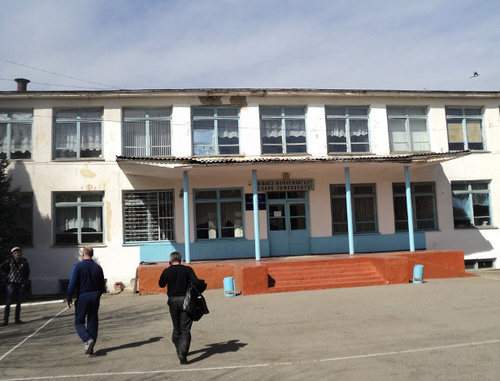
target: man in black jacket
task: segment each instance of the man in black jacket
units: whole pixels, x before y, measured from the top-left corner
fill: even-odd
[[[168,304],[173,326],[172,341],[176,348],[177,354],[181,364],[187,364],[187,353],[188,355],[191,339],[191,332],[192,321],[188,316],[187,312],[183,310],[183,302],[188,288],[188,284],[191,282],[202,291],[206,286],[205,282],[197,277],[192,268],[181,264],[181,254],[178,252],[172,252],[170,256],[170,265],[161,274],[158,284],[162,288],[167,286]]]
[[[7,326],[9,321],[10,309],[11,304],[14,298],[16,304],[15,317],[15,323],[19,324],[23,323],[20,318],[22,294],[28,282],[30,271],[28,261],[22,257],[22,249],[18,247],[11,248],[12,257],[1,265],[1,272],[7,274],[7,288],[6,305],[4,311],[4,319],[1,326]]]

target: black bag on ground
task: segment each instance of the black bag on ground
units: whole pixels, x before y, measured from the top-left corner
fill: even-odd
[[[199,321],[204,314],[208,314],[209,312],[205,299],[193,283],[189,283],[185,298],[183,304],[183,310],[187,312],[189,317],[194,321]]]

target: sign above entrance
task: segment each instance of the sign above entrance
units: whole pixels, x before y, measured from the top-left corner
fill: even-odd
[[[314,179],[282,179],[280,180],[257,180],[257,186],[258,192],[296,191],[305,191],[314,190]]]

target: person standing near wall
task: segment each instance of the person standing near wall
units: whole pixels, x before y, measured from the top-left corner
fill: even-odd
[[[71,309],[73,293],[76,293],[75,310],[75,327],[78,335],[84,343],[84,350],[86,355],[91,355],[98,336],[98,313],[101,295],[105,292],[105,281],[103,271],[100,265],[93,261],[93,249],[90,247],[84,247],[82,251],[82,262],[76,264],[73,270],[68,287],[66,298],[66,305]],[[85,321],[87,318],[87,327],[85,327]]]
[[[181,262],[182,258],[180,252],[172,252],[170,255],[170,266],[163,271],[158,282],[159,286],[163,288],[167,285],[168,305],[173,325],[172,340],[176,348],[177,354],[181,364],[187,364],[187,353],[188,355],[191,339],[191,332],[192,321],[189,317],[187,312],[183,310],[183,303],[190,281],[202,292],[206,289],[206,284],[204,280],[198,279],[194,271],[191,267],[182,265]]]
[[[19,247],[15,247],[11,249],[12,257],[1,265],[1,272],[7,274],[7,284],[6,305],[4,311],[4,319],[1,326],[7,326],[8,324],[10,313],[10,307],[13,300],[16,302],[15,318],[15,324],[22,324],[23,322],[20,318],[22,295],[25,289],[29,279],[30,270],[28,262],[25,258],[22,257],[22,249]]]

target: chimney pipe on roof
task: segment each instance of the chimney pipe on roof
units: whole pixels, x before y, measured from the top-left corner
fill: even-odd
[[[16,78],[15,80],[17,83],[17,92],[26,92],[27,90],[27,84],[30,83],[30,80],[22,78]]]

